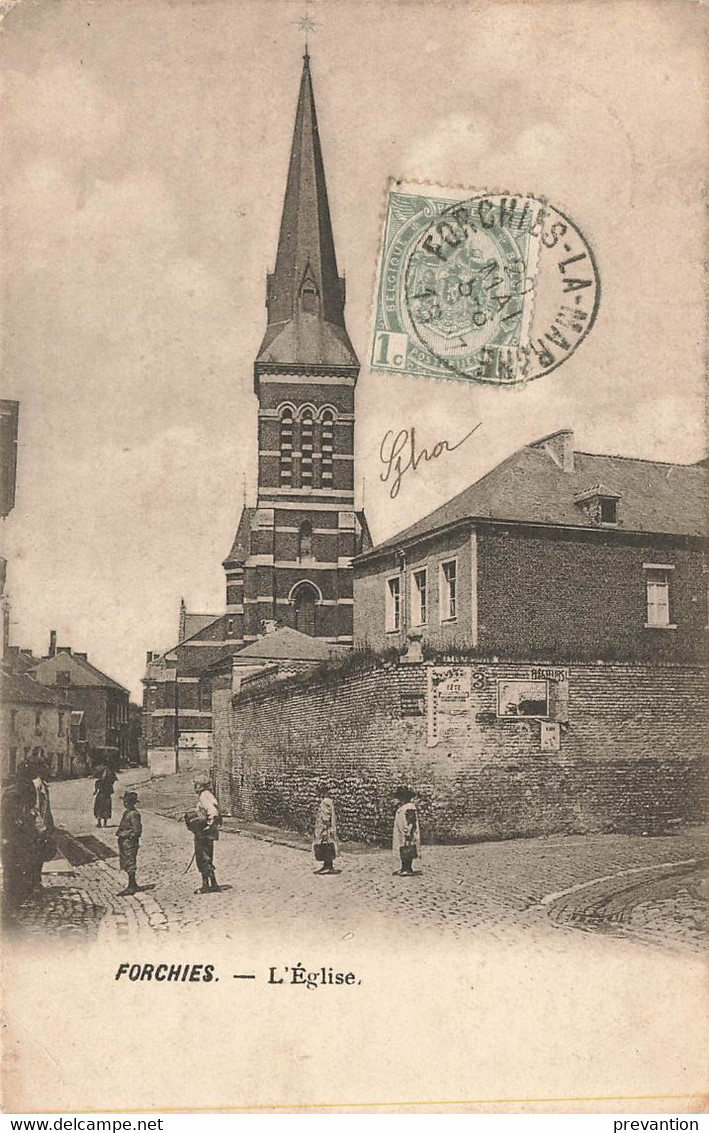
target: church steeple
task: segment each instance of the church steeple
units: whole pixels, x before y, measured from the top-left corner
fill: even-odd
[[[358,362],[346,331],[344,317],[345,283],[338,273],[310,68],[310,56],[305,51],[277,253],[275,271],[267,276],[268,327],[257,357],[257,371],[260,364],[321,365],[331,367],[358,367]]]

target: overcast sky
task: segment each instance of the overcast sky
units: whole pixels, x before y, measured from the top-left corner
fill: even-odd
[[[362,363],[357,400],[357,473],[375,540],[382,539],[444,501],[521,445],[562,426],[572,427],[580,449],[690,462],[704,455],[702,358],[706,345],[700,272],[704,232],[700,202],[706,101],[701,12],[693,3],[363,3],[311,3],[317,30],[311,37],[312,67],[339,265],[347,276],[347,326]],[[45,653],[50,628],[139,695],[146,650],[173,644],[181,594],[191,610],[220,612],[225,602],[222,567],[239,518],[244,475],[252,503],[256,471],[256,411],[251,368],[265,325],[265,274],[273,266],[301,64],[300,1],[22,0],[3,19],[1,42],[8,103],[3,132],[5,282],[2,393],[21,401],[17,508],[6,524],[13,642]],[[515,392],[368,372],[375,269],[388,176],[544,195],[575,220],[595,250],[603,286],[598,321],[580,349],[555,373]],[[415,426],[422,443],[456,439],[479,419],[483,424],[467,445],[405,481],[395,503],[379,479],[378,449],[384,430]]]

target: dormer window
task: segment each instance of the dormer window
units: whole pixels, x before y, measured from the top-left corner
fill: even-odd
[[[614,527],[618,525],[618,506],[621,496],[599,484],[597,484],[574,497],[574,503],[584,511],[591,522],[600,526]]]

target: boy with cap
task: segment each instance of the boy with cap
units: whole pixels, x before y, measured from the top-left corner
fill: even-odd
[[[136,808],[138,797],[135,792],[127,791],[123,797],[125,809],[116,832],[119,851],[119,868],[128,873],[128,886],[117,895],[133,895],[139,890],[136,881],[137,857],[140,838],[142,834],[142,824],[140,816]]]

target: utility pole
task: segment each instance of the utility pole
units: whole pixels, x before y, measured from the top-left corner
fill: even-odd
[[[178,666],[179,662],[176,662],[175,675],[174,715],[174,739],[175,761],[175,771],[179,771],[179,742],[180,738],[179,715],[179,689]]]

